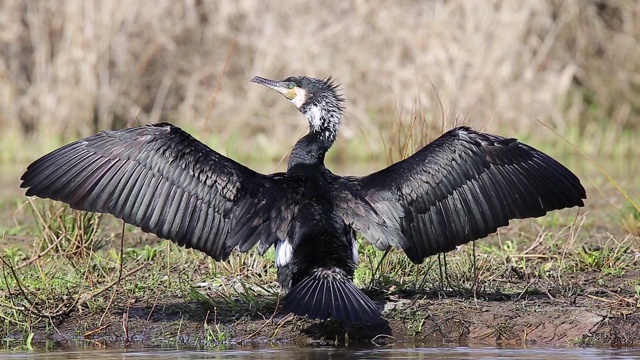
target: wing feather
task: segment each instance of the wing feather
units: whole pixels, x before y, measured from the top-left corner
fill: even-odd
[[[266,250],[278,237],[270,229],[285,227],[282,223],[291,218],[296,211],[293,197],[287,195],[288,188],[275,176],[259,174],[217,153],[171,124],[163,123],[146,126],[105,132],[68,144],[33,162],[22,177],[21,187],[28,188],[27,195],[63,201],[80,210],[110,213],[149,232],[174,241],[182,245],[200,250],[219,260],[226,258],[233,247],[241,243],[240,251],[245,251],[261,241],[260,248]],[[242,239],[243,229],[238,227],[246,218],[254,221],[250,239]],[[278,208],[264,207],[268,204],[277,204]]]
[[[578,178],[561,164],[545,154],[516,140],[474,131],[466,127],[460,127],[449,131],[408,158],[370,175],[358,178],[348,178],[348,184],[359,191],[364,200],[358,199],[366,204],[367,216],[355,216],[354,227],[379,249],[385,249],[391,246],[402,248],[413,262],[420,263],[428,256],[452,250],[457,246],[486,236],[501,227],[508,224],[511,219],[543,216],[548,211],[576,206],[583,206],[586,193]],[[375,237],[376,231],[363,232],[362,229],[375,228],[388,226],[387,238]],[[374,209],[396,209],[392,211],[379,212]]]

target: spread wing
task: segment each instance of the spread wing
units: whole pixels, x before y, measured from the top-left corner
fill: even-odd
[[[295,211],[284,185],[277,181],[278,175],[262,175],[212,150],[179,128],[167,123],[104,132],[69,144],[46,155],[32,163],[22,177],[21,187],[28,188],[27,195],[63,201],[75,209],[112,214],[125,221],[178,244],[203,251],[217,260],[226,259],[235,246],[244,252],[260,241],[259,249],[262,253],[277,239],[285,234],[291,218],[287,213]]]
[[[380,249],[385,249],[391,246],[402,248],[413,262],[420,263],[428,256],[452,250],[457,246],[484,237],[509,223],[510,219],[543,216],[547,211],[583,205],[586,193],[578,178],[561,164],[547,155],[514,139],[476,132],[466,127],[460,127],[449,131],[411,156],[380,171],[361,178],[351,178],[350,182],[370,204],[368,211],[384,218],[388,227],[394,228],[403,236],[379,237],[365,237]],[[380,227],[364,217],[358,217],[355,228],[375,228]]]

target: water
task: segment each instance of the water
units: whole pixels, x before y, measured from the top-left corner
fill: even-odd
[[[440,348],[368,348],[364,349],[315,347],[301,347],[293,348],[279,347],[274,348],[215,350],[187,350],[149,349],[123,349],[39,352],[0,352],[0,358],[5,359],[86,359],[90,358],[94,360],[125,359],[230,359],[331,359],[335,360],[346,359],[487,359],[578,359],[584,360],[593,359],[640,359],[640,349],[611,349],[577,348],[568,349],[558,348],[521,348],[517,349],[460,347]]]

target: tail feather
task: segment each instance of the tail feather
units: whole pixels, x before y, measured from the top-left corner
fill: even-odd
[[[371,299],[353,284],[353,282],[340,271],[322,269],[304,279],[293,288],[283,299],[283,309],[299,316],[305,316],[310,318],[323,320],[330,319],[355,323],[364,323],[378,320],[382,315]]]

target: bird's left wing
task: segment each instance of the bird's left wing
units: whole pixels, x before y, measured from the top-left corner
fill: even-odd
[[[179,128],[166,123],[112,131],[106,131],[74,142],[52,152],[33,162],[23,175],[21,187],[28,188],[26,195],[63,201],[75,209],[112,214],[151,233],[185,246],[203,251],[217,260],[226,259],[233,248],[238,247],[240,251],[246,251],[260,241],[259,251],[263,252],[285,232],[295,209],[285,187],[277,180],[278,176],[260,174],[214,151]]]
[[[358,178],[345,178],[359,199],[342,201],[343,204],[365,203],[364,211],[346,210],[343,214],[364,237],[382,250],[391,246],[401,248],[413,262],[420,263],[428,256],[452,250],[457,246],[486,236],[496,231],[498,227],[507,225],[510,219],[542,216],[548,211],[582,205],[587,195],[578,178],[560,163],[543,153],[514,139],[476,132],[466,127],[460,127],[449,131],[408,158],[370,175]],[[381,236],[382,231],[398,232],[403,235]],[[369,236],[361,229],[374,229]]]

